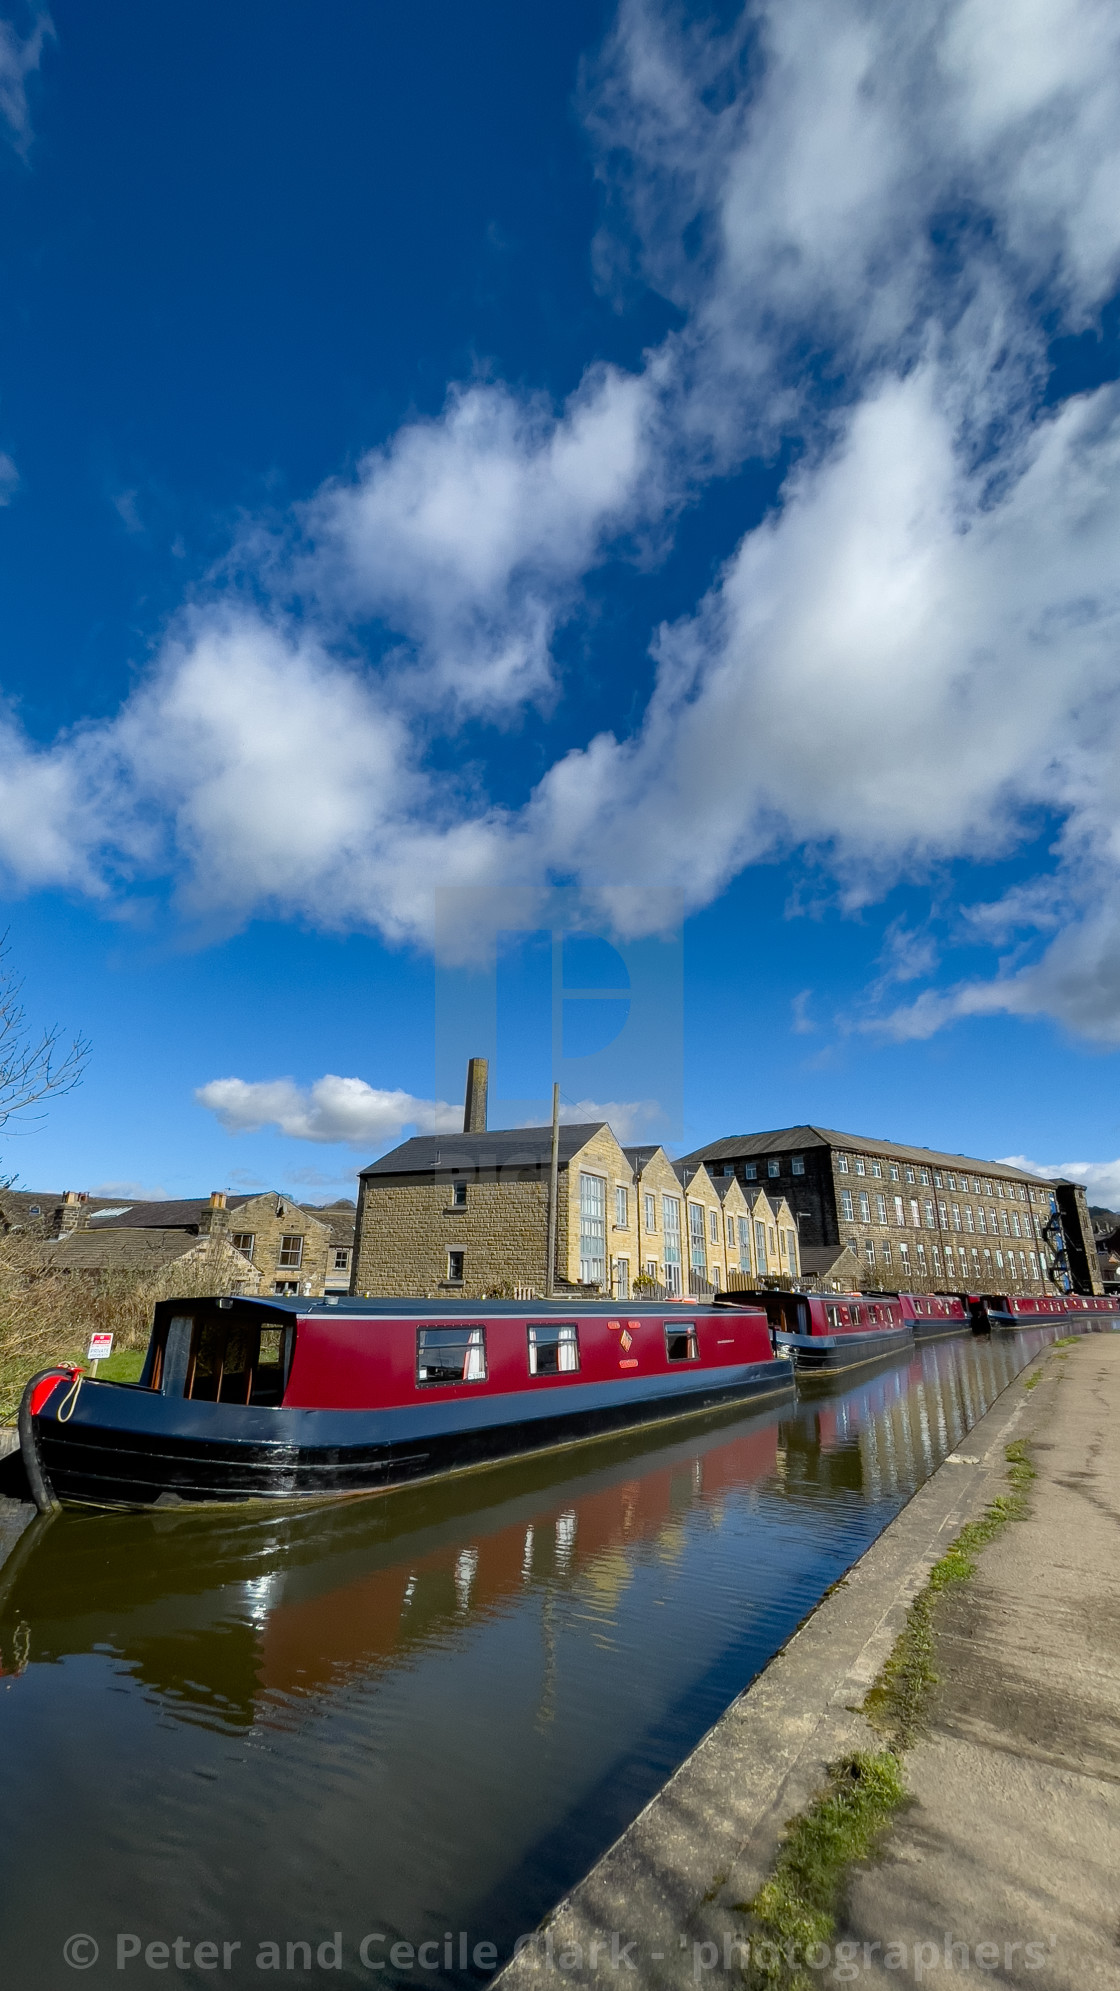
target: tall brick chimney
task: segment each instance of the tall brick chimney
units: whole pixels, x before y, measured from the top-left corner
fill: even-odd
[[[487,1131],[488,1062],[486,1058],[476,1057],[468,1060],[464,1117],[464,1133],[479,1133]]]

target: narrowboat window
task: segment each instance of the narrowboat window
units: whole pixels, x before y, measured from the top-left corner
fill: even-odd
[[[465,1209],[467,1205],[467,1184],[462,1181],[455,1181],[452,1186],[452,1206],[456,1209]]]
[[[577,1371],[580,1366],[578,1327],[573,1323],[558,1324],[530,1324],[528,1328],[528,1349],[529,1371],[531,1375],[550,1375]]]
[[[672,1362],[698,1360],[698,1344],[695,1324],[688,1322],[674,1322],[665,1324],[666,1348],[667,1359]]]
[[[834,1305],[827,1305],[826,1310],[827,1325],[834,1330],[838,1328],[840,1323],[839,1309]]]
[[[430,1327],[417,1329],[417,1362],[416,1375],[418,1385],[444,1385],[485,1380],[487,1374],[485,1344],[485,1329],[481,1326],[457,1326],[446,1328]]]

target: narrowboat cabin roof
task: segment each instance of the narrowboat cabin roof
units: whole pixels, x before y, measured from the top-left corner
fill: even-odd
[[[158,1303],[156,1315],[213,1308],[248,1311],[262,1316],[307,1317],[312,1315],[430,1319],[433,1313],[476,1319],[480,1316],[521,1318],[551,1313],[566,1319],[577,1313],[585,1316],[671,1318],[688,1311],[703,1313],[712,1311],[711,1299],[684,1303],[679,1299],[658,1302],[645,1299],[611,1300],[574,1295],[548,1299],[471,1299],[458,1297],[400,1298],[347,1296],[303,1297],[241,1295],[171,1299]],[[760,1301],[749,1295],[722,1294],[722,1306],[757,1312]]]

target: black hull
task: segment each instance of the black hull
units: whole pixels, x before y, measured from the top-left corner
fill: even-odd
[[[919,1342],[952,1337],[969,1336],[974,1332],[970,1320],[947,1321],[943,1320],[916,1320],[911,1323],[914,1340]]]
[[[884,1329],[866,1334],[853,1333],[825,1336],[776,1334],[775,1343],[779,1353],[792,1353],[798,1374],[839,1374],[879,1360],[885,1356],[904,1354],[913,1344],[913,1334],[909,1324],[899,1329]]]
[[[36,1418],[23,1417],[25,1459],[39,1505],[128,1509],[259,1500],[307,1501],[379,1491],[637,1427],[793,1391],[792,1364],[780,1359],[724,1370],[606,1385],[576,1385],[565,1388],[563,1410],[538,1393],[380,1412],[248,1409],[165,1398],[149,1391],[108,1384],[84,1384],[68,1421],[60,1424],[52,1412],[66,1394],[61,1386]]]

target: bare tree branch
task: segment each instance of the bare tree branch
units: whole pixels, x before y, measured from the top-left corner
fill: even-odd
[[[81,1082],[92,1044],[79,1034],[66,1046],[61,1026],[55,1025],[36,1033],[28,1027],[22,1000],[23,982],[13,969],[7,930],[0,938],[0,1127],[11,1133],[30,1132],[30,1126],[10,1128],[7,1123],[16,1116],[28,1116],[33,1124],[45,1116],[31,1110],[42,1102],[69,1093]]]

